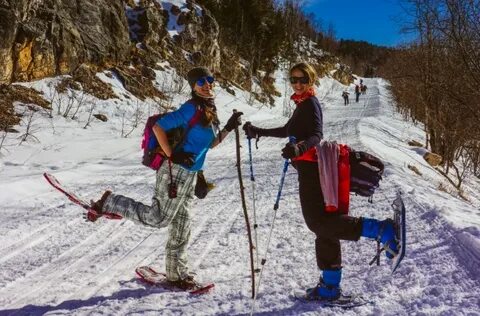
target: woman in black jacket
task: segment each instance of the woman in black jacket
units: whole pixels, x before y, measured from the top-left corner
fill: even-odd
[[[315,246],[317,265],[322,272],[319,282],[316,287],[307,290],[307,296],[311,299],[321,300],[326,299],[330,300],[338,298],[341,293],[340,286],[342,266],[340,240],[348,240],[357,241],[361,236],[379,239],[388,250],[386,255],[391,259],[398,251],[398,247],[395,237],[393,222],[390,220],[380,221],[373,219],[351,217],[337,212],[326,212],[324,200],[320,185],[316,151],[315,147],[323,137],[323,119],[321,107],[313,88],[317,76],[313,67],[306,63],[299,63],[290,69],[290,80],[294,93],[290,98],[296,103],[296,108],[288,122],[282,127],[267,129],[259,128],[248,122],[243,127],[248,138],[257,138],[261,136],[278,137],[295,137],[297,143],[287,143],[282,150],[282,157],[293,162],[298,172],[299,191],[302,213],[308,228],[316,234]]]

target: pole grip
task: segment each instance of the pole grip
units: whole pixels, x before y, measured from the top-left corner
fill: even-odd
[[[246,139],[248,140],[249,157],[250,171],[250,179],[253,183],[255,180],[253,168],[252,148],[251,143],[251,138]]]

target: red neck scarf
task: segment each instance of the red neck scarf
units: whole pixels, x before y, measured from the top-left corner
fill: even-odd
[[[311,97],[311,96],[315,96],[315,92],[312,86],[309,89],[302,94],[300,95],[294,94],[291,96],[291,100],[293,100],[297,106],[302,102],[307,99]]]

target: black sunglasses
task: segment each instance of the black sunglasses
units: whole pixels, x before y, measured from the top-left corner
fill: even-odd
[[[300,84],[305,84],[309,83],[309,78],[305,77],[293,77],[293,76],[289,78],[291,84],[302,83]]]
[[[211,84],[215,81],[214,77],[210,76],[206,76],[208,77],[203,77],[197,80],[196,83],[198,86],[202,87],[207,81],[210,85]]]

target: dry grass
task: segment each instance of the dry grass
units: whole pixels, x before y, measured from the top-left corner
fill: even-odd
[[[422,176],[422,174],[418,169],[416,166],[411,165],[407,165],[408,168],[417,174],[417,175]]]
[[[457,189],[450,185],[449,183],[445,182],[440,182],[438,185],[437,189],[441,191],[449,194],[455,197],[459,197],[464,200],[468,202],[471,202],[467,195],[463,189]]]
[[[99,79],[96,75],[95,70],[91,68],[86,65],[81,65],[78,69],[74,71],[71,78],[65,78],[57,85],[56,90],[60,93],[65,93],[68,89],[81,91],[82,90],[86,93],[92,95],[99,99],[104,100],[115,98],[119,98],[113,91],[112,87],[108,84]]]
[[[51,104],[43,98],[42,94],[37,91],[36,90],[18,85],[0,85],[0,130],[7,130],[7,131],[20,122],[20,118],[19,114],[15,113],[14,106],[15,101],[25,104],[35,104],[46,109],[51,109]]]
[[[414,147],[423,147],[423,144],[415,140],[410,140],[409,142],[408,140],[408,145]]]
[[[113,92],[112,86],[108,84],[99,79],[96,75],[96,71],[94,67],[89,67],[84,65],[73,72],[72,76],[75,81],[81,83],[83,90],[86,93],[94,96],[101,100],[105,100],[119,97]]]
[[[138,68],[134,67],[122,66],[118,66],[110,70],[115,73],[122,83],[125,89],[127,90],[140,100],[144,100],[148,97],[153,99],[157,98],[162,100],[166,98],[165,94],[160,91],[153,86],[153,81],[155,78],[155,74],[151,68],[144,66],[139,65]]]

